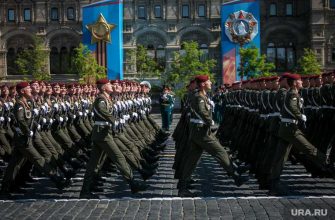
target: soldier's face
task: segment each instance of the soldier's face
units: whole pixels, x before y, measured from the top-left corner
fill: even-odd
[[[67,94],[67,90],[66,87],[62,87],[61,89],[61,93],[62,95],[66,95]]]
[[[61,90],[59,85],[55,85],[53,88],[53,92],[56,94],[60,94]]]
[[[302,80],[300,79],[298,80],[296,80],[296,86],[298,90],[302,88]]]
[[[46,85],[46,90],[47,88],[46,93],[49,95],[53,94],[52,93],[52,88],[49,84],[47,87]]]
[[[211,89],[212,87],[212,82],[209,80],[208,80],[203,84],[205,84],[204,87],[206,91],[207,89],[207,91]]]
[[[46,88],[45,84],[41,84],[40,87],[40,92],[45,93],[46,92]]]
[[[30,86],[27,87],[21,90],[21,94],[25,97],[27,98],[31,98],[32,96],[32,92],[31,94],[32,91]]]
[[[31,86],[32,92],[35,93],[39,93],[40,91],[40,87],[38,83],[33,83]]]
[[[7,87],[3,87],[1,91],[1,94],[8,95],[9,95],[9,89]]]

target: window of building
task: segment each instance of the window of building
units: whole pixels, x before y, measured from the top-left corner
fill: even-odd
[[[291,3],[287,3],[286,6],[286,15],[288,16],[292,16],[293,14],[293,4]]]
[[[8,22],[14,22],[15,20],[15,13],[14,9],[8,9]]]
[[[335,8],[335,0],[330,0],[330,6],[331,8]]]
[[[75,11],[73,7],[69,7],[67,10],[67,20],[75,20]]]
[[[51,19],[52,21],[56,21],[59,20],[59,15],[58,8],[54,8],[56,7],[52,8],[51,9]]]
[[[30,8],[26,8],[25,10],[24,8],[24,21],[31,21],[31,9]]]
[[[332,62],[335,62],[335,47],[333,48],[332,49]]]
[[[270,14],[269,12],[270,16],[277,16],[277,5],[275,3],[271,3],[270,6]]]
[[[154,14],[155,18],[161,18],[162,16],[161,5],[155,5],[154,8]]]
[[[189,5],[182,5],[182,17],[185,18],[189,18]]]
[[[208,58],[209,53],[208,49],[208,45],[206,44],[201,44],[200,46],[200,50],[202,54],[201,55],[200,60],[202,61],[206,61]]]
[[[146,10],[145,6],[139,6],[138,9],[138,18],[141,19],[146,19]]]
[[[274,63],[276,67],[276,71],[285,71],[294,69],[294,68],[296,64],[296,54],[294,46],[295,45],[291,42],[287,44],[276,44],[272,42],[268,44],[266,52],[267,57],[267,61]]]
[[[206,10],[205,12],[206,9],[204,4],[200,4],[199,6],[198,4],[198,16],[201,17],[205,17],[206,15]]]

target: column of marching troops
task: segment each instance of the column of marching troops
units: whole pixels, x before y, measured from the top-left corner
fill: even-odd
[[[334,80],[335,72],[328,72],[321,75],[302,75],[285,73],[280,77],[276,76],[243,81],[234,83],[230,88],[220,94],[221,106],[217,109],[222,109],[222,121],[217,137],[230,147],[230,151],[240,160],[251,165],[251,171],[258,180],[260,189],[269,190],[269,195],[289,195],[289,188],[279,180],[285,163],[289,158],[293,164],[300,162],[313,177],[335,177],[334,163],[335,157],[335,129],[335,91]]]
[[[238,186],[248,180],[238,176],[248,170],[256,176],[260,189],[269,190],[269,195],[288,195],[290,191],[288,187],[279,180],[285,163],[289,158],[293,164],[298,162],[304,165],[307,171],[311,173],[313,177],[326,177],[335,178],[334,162],[335,158],[335,113],[335,87],[334,82],[335,72],[328,72],[321,75],[304,75],[285,73],[279,76],[261,78],[236,82],[232,86],[220,87],[212,98],[215,102],[210,99],[208,94],[200,94],[209,79],[203,76],[196,76],[188,86],[188,93],[184,99],[186,106],[182,112],[181,119],[173,135],[176,145],[176,153],[174,166],[176,179],[179,179],[178,187],[180,196],[194,196],[195,194],[191,192],[193,180],[191,176],[203,150],[207,151],[211,155],[227,170],[228,175],[232,176]],[[221,126],[217,127],[209,122],[213,119]],[[222,153],[226,148],[228,156]],[[186,131],[181,134],[180,130]]]
[[[0,193],[3,198],[11,198],[11,193],[25,193],[24,187],[27,183],[37,181],[31,176],[48,176],[60,190],[70,186],[72,182],[71,178],[82,168],[86,168],[83,186],[80,194],[80,198],[95,198],[99,197],[91,192],[100,191],[101,175],[113,171],[119,171],[129,185],[132,193],[145,190],[149,187],[144,181],[151,177],[155,172],[160,153],[165,147],[164,142],[168,136],[156,123],[150,115],[151,105],[151,100],[149,96],[150,84],[127,81],[101,79],[97,81],[96,85],[83,85],[76,83],[50,83],[41,81],[21,82],[13,86],[2,85],[1,89],[0,110],[0,156],[8,165],[2,172],[3,176]],[[132,171],[137,171],[141,176],[143,180],[135,180]]]

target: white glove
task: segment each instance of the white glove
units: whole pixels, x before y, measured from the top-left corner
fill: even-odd
[[[79,116],[82,116],[84,114],[82,112],[78,112]]]
[[[11,122],[11,118],[9,116],[7,119],[8,122]]]
[[[87,113],[85,111],[84,114],[85,118],[87,115]]]
[[[47,122],[46,118],[43,118],[42,121],[43,125],[44,124]]]
[[[9,102],[9,104],[12,108],[14,105],[14,103],[13,102]]]
[[[89,110],[87,109],[84,111],[87,113],[89,113]]]
[[[4,103],[5,108],[8,110],[9,108],[9,104],[8,103]]]
[[[39,110],[35,108],[34,110],[33,108],[34,115],[37,116],[39,115]]]
[[[79,105],[79,104],[76,100],[76,102],[74,104],[77,109]]]
[[[43,105],[42,104],[41,108],[43,111],[43,113],[46,113],[47,112],[47,108]]]
[[[65,103],[68,108],[70,108],[71,105],[70,104],[67,100]]]
[[[65,121],[68,121],[69,118],[67,117],[65,117]]]
[[[115,123],[115,126],[117,126],[119,125],[119,121],[115,121],[114,125]]]
[[[41,130],[41,126],[40,123],[37,127],[37,130],[40,131]]]
[[[214,127],[215,123],[212,119],[212,127],[213,125]]]
[[[94,112],[91,112],[91,116],[93,117],[94,116]]]
[[[52,106],[58,111],[59,109],[59,107],[58,103],[56,103]]]
[[[76,119],[76,115],[73,115],[73,119]]]
[[[59,117],[59,121],[62,122],[64,121],[63,117]]]
[[[34,133],[33,131],[30,131],[29,136],[32,137],[33,137]]]
[[[52,124],[53,123],[53,119],[49,119],[49,123]]]
[[[302,114],[302,119],[305,123],[307,120],[307,119],[306,115]]]
[[[6,119],[5,118],[1,116],[0,119],[1,123],[2,122]]]

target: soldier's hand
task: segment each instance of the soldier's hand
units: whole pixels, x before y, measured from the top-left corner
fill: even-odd
[[[302,114],[302,119],[305,123],[307,120],[307,119],[306,115]]]
[[[210,127],[212,133],[216,133],[219,127],[217,124],[215,124]]]

